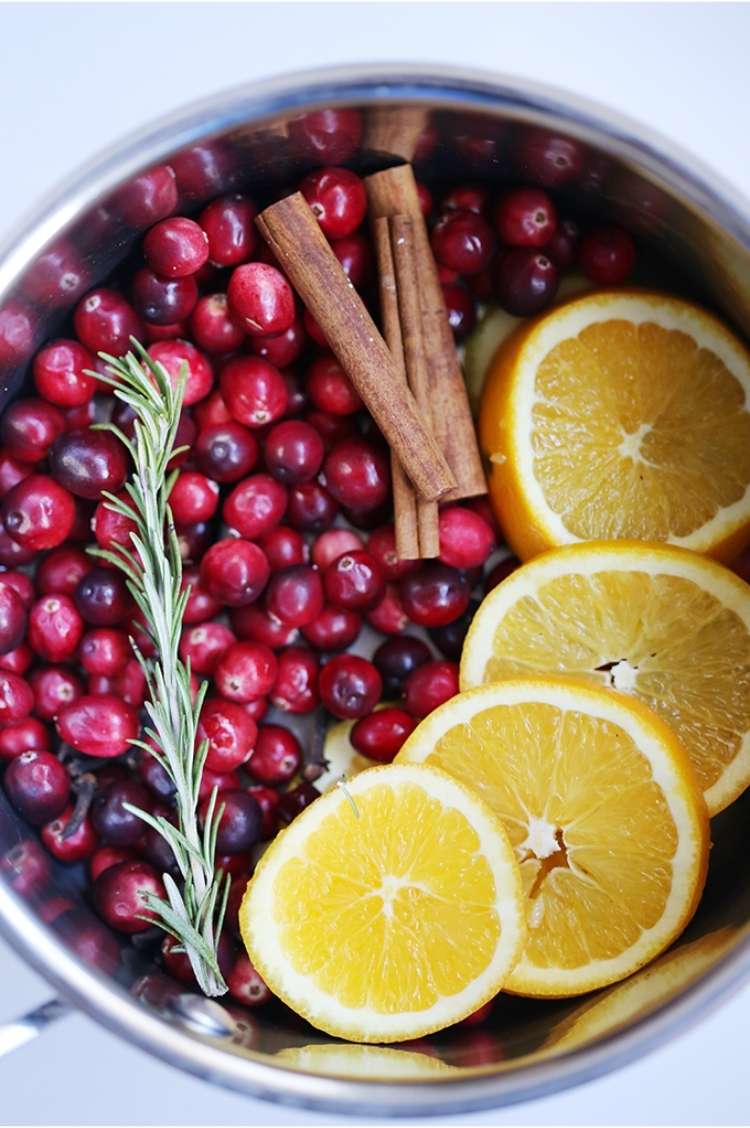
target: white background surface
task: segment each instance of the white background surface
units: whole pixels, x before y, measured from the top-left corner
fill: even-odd
[[[601,101],[641,119],[693,152],[750,195],[750,131],[747,127],[750,8],[744,5],[384,4],[0,5],[0,239],[39,195],[101,147],[166,110],[229,85],[297,68],[356,61],[429,61],[488,68],[556,84]],[[295,1113],[219,1091],[148,1059],[81,1017],[73,1017],[0,1064],[0,1122],[4,1124],[306,1124],[330,1122],[331,1118]],[[460,1119],[478,1124],[743,1124],[750,1116],[747,1088],[750,988],[696,1029],[634,1066],[569,1093],[502,1112]],[[0,1022],[48,996],[46,986],[0,944]]]

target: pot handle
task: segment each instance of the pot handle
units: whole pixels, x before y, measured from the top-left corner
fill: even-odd
[[[52,998],[36,1007],[14,1021],[0,1024],[0,1060],[35,1038],[51,1024],[73,1012],[73,1008],[66,1002],[58,998]]]

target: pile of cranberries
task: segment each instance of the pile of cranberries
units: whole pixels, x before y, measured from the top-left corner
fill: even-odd
[[[103,370],[98,352],[122,355],[137,336],[174,379],[185,363],[188,374],[171,503],[189,589],[179,653],[210,686],[197,734],[209,744],[199,813],[203,817],[214,787],[224,807],[217,840],[217,864],[234,876],[220,958],[233,999],[252,1006],[270,996],[238,944],[237,910],[258,849],[320,794],[314,785],[322,770],[293,717],[352,719],[353,748],[374,762],[390,762],[418,721],[458,691],[458,655],[478,599],[516,564],[499,549],[496,523],[484,498],[442,506],[439,517],[440,558],[422,563],[397,559],[392,521],[388,450],[352,385],[255,228],[255,202],[239,193],[218,197],[191,217],[178,215],[174,173],[164,166],[138,179],[150,226],[127,278],[84,294],[76,304],[67,335],[44,344],[32,362],[33,391],[9,405],[0,422],[0,761],[6,798],[39,833],[0,861],[15,889],[39,901],[45,920],[56,921],[83,958],[111,971],[120,951],[111,934],[58,896],[45,901],[50,856],[86,870],[90,901],[103,922],[125,937],[145,932],[143,894],[163,892],[162,874],[175,869],[164,841],[126,808],[131,804],[170,819],[175,817],[174,788],[156,760],[133,750],[147,688],[128,636],[148,655],[153,648],[120,573],[87,554],[86,546],[129,546],[130,523],[102,502],[102,491],[121,492],[130,472],[128,451],[112,433],[91,429],[94,422],[111,418],[124,433],[132,433],[132,413],[89,373]],[[634,265],[631,236],[613,226],[582,233],[542,189],[518,187],[493,196],[485,187],[461,183],[439,193],[419,188],[455,336],[474,326],[478,302],[492,299],[519,316],[535,313],[553,300],[560,273],[576,264],[597,284],[621,283]],[[299,185],[349,278],[374,310],[376,290],[363,182],[347,168],[330,165],[307,174]],[[193,982],[187,957],[167,938],[161,948],[164,969],[181,983]]]

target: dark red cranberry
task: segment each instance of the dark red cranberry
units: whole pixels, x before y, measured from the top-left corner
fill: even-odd
[[[287,520],[292,527],[311,533],[319,533],[330,528],[338,514],[338,504],[327,490],[316,481],[296,485],[290,489],[288,497]]]
[[[444,657],[452,661],[458,662],[461,656],[466,635],[478,606],[477,601],[471,601],[467,609],[462,616],[450,623],[440,627],[429,629],[429,637]]]
[[[405,610],[415,624],[425,627],[437,627],[451,622],[462,614],[468,606],[470,595],[470,586],[465,576],[457,570],[436,562],[430,562],[423,565],[418,572],[404,578],[401,582],[401,594]]]
[[[43,894],[51,875],[51,868],[48,856],[36,840],[28,839],[13,846],[0,857],[0,872],[13,890],[24,899],[33,899]]]
[[[10,300],[0,308],[0,369],[13,369],[25,364],[31,356],[38,327],[38,320],[32,309],[24,301]]]
[[[240,953],[226,979],[229,994],[231,998],[247,1007],[255,1007],[269,1002],[272,997],[272,993],[245,953]]]
[[[379,645],[373,656],[373,661],[382,676],[385,696],[400,695],[407,679],[414,670],[431,661],[432,657],[430,649],[422,640],[409,636],[401,636],[388,639]]]
[[[247,790],[229,790],[223,792],[217,802],[217,808],[224,807],[219,820],[216,842],[217,854],[235,854],[247,851],[261,839],[262,813],[257,800]],[[205,818],[210,800],[204,800],[199,808],[201,817]]]
[[[35,586],[36,576],[33,581],[30,576],[19,571],[8,570],[0,573],[0,588],[10,588],[19,598],[24,608],[29,609],[33,603],[36,595]]]
[[[114,356],[121,356],[131,348],[131,336],[140,339],[142,332],[141,322],[136,312],[120,293],[112,289],[100,288],[92,291],[79,302],[74,313],[74,328],[79,341],[92,353],[104,352]]]
[[[154,796],[164,803],[171,804],[176,792],[175,784],[162,765],[155,757],[143,751],[140,757],[137,768],[139,776],[150,792]]]
[[[204,767],[199,787],[199,800],[209,798],[215,788],[219,794],[227,790],[236,790],[243,785],[237,770],[225,773],[218,773]]]
[[[450,327],[457,339],[464,337],[473,329],[476,323],[476,306],[473,295],[466,287],[459,283],[442,283],[441,288]]]
[[[277,368],[284,369],[293,364],[298,360],[304,350],[307,343],[307,336],[301,317],[296,317],[290,327],[282,333],[263,335],[252,335],[249,339],[249,348],[253,354],[265,360]]]
[[[290,823],[294,818],[313,803],[321,794],[313,784],[302,780],[298,785],[284,793],[281,797],[277,809],[280,822],[285,825]]]
[[[61,710],[77,700],[83,694],[83,686],[79,677],[70,668],[63,666],[44,666],[33,670],[29,675],[28,681],[33,693],[34,701],[33,709],[38,718],[49,721],[56,719]]]
[[[121,847],[103,846],[98,848],[89,860],[89,872],[92,882],[96,880],[107,869],[122,862],[138,860],[133,850]],[[141,829],[146,825],[141,822]]]
[[[350,739],[356,751],[372,760],[382,763],[390,763],[394,758],[416,725],[414,718],[408,713],[401,709],[393,707],[388,707],[365,716],[358,720],[351,730]]]
[[[579,261],[582,271],[592,281],[601,286],[617,285],[623,283],[631,274],[635,264],[636,256],[635,244],[630,234],[622,228],[612,225],[594,228],[584,236],[580,246]]]
[[[237,194],[218,198],[210,203],[200,214],[198,222],[207,235],[209,247],[209,258],[212,263],[222,267],[235,266],[250,258],[255,248],[256,238],[254,222],[256,214],[256,209],[251,200],[244,196]]]
[[[80,613],[70,596],[52,594],[41,597],[32,607],[29,618],[29,642],[36,654],[46,661],[59,662],[69,660],[75,653],[84,631],[84,627]]]
[[[372,253],[369,241],[364,234],[356,232],[342,238],[336,239],[331,243],[331,248],[342,267],[347,277],[355,288],[361,289],[369,282],[372,271]]]
[[[299,532],[287,526],[277,526],[258,539],[260,546],[266,554],[272,571],[276,571],[294,565],[307,563],[309,554],[306,541]]]
[[[178,278],[195,274],[208,259],[209,253],[209,241],[205,232],[195,221],[182,217],[172,217],[159,222],[148,231],[143,242],[143,252],[147,262],[154,272],[164,278]]]
[[[324,453],[324,445],[319,433],[308,423],[298,420],[289,420],[277,424],[269,431],[264,442],[264,455],[267,468],[274,477],[287,484],[295,485],[310,481],[316,476],[323,461]]]
[[[417,189],[417,194],[420,212],[426,219],[431,214],[433,206],[433,199],[432,194],[425,184],[418,181],[416,185]]]
[[[255,779],[265,784],[278,784],[287,782],[295,776],[300,766],[302,755],[301,746],[295,735],[284,726],[268,724],[259,726],[256,746],[248,765],[248,769]]]
[[[318,660],[311,651],[290,645],[278,655],[278,669],[276,682],[270,696],[272,704],[286,712],[305,714],[313,711],[319,702],[318,689]]]
[[[159,362],[166,370],[174,388],[184,368],[188,368],[184,394],[184,405],[189,406],[204,398],[211,390],[214,378],[210,361],[191,343],[184,340],[165,340],[151,345],[148,351],[152,360]]]
[[[156,869],[157,873],[162,875],[168,873],[177,880],[180,876],[179,867],[171,847],[162,834],[150,826],[144,828],[139,845],[139,850],[143,858]]]
[[[495,222],[500,239],[505,245],[513,247],[543,247],[551,240],[555,233],[557,222],[557,213],[552,201],[545,191],[534,188],[517,188],[505,193],[499,201],[495,213]]]
[[[126,618],[131,609],[132,604],[123,575],[114,569],[96,567],[89,571],[79,582],[75,595],[75,604],[84,620],[92,626],[116,626]]]
[[[61,739],[78,751],[86,755],[107,758],[121,755],[130,747],[133,739],[137,738],[139,730],[137,710],[118,697],[106,695],[85,695],[61,710],[57,719],[57,727]]]
[[[260,643],[273,649],[279,649],[285,646],[291,645],[298,639],[299,630],[270,617],[266,611],[256,605],[249,605],[231,609],[230,613],[232,625],[237,634],[241,638]]]
[[[442,216],[432,231],[431,240],[432,249],[437,262],[462,275],[470,275],[478,273],[488,266],[495,252],[496,239],[491,227],[481,215],[472,211],[452,210]]]
[[[56,547],[71,535],[75,523],[76,511],[74,499],[65,487],[47,475],[36,474],[24,479],[4,497],[0,511],[6,531],[24,548],[35,551]]]
[[[122,514],[111,509],[106,501],[102,501],[97,505],[92,522],[92,530],[97,543],[101,548],[116,549],[119,545],[132,549],[131,533],[137,532],[137,527],[135,522]],[[126,493],[120,492],[117,496],[119,500],[131,504],[130,499]]]
[[[442,199],[442,207],[444,211],[466,211],[481,215],[486,212],[488,205],[488,194],[487,189],[479,185],[467,184],[462,184],[453,187],[446,192]]]
[[[233,420],[219,389],[214,389],[207,397],[193,408],[193,417],[200,432]]]
[[[382,570],[374,557],[363,549],[343,553],[326,568],[324,575],[325,594],[329,601],[338,608],[363,611],[368,610],[375,606],[383,595],[385,588],[385,582]]]
[[[0,450],[0,497],[4,496],[17,484],[34,471],[31,464],[21,462],[10,456],[5,450]]]
[[[390,474],[387,456],[365,439],[353,438],[339,442],[325,458],[324,471],[327,489],[340,504],[352,509],[362,511],[372,510],[383,504],[388,498],[390,486]]]
[[[301,159],[314,165],[329,164],[340,164],[351,160],[359,146],[363,130],[362,115],[358,110],[339,108],[312,111],[291,120],[288,127],[290,142]]]
[[[254,602],[260,596],[268,581],[270,570],[265,554],[255,543],[239,538],[231,537],[214,543],[201,560],[200,573],[201,583],[210,594],[227,606],[235,607]]]
[[[280,797],[278,792],[272,788],[260,785],[248,787],[248,792],[253,796],[260,807],[262,816],[261,829],[261,840],[266,841],[272,839],[276,834],[278,827],[277,817],[276,813]],[[245,882],[243,881],[242,889],[244,895]]]
[[[361,399],[335,357],[327,354],[316,359],[310,367],[307,376],[307,392],[313,404],[322,411],[330,414],[347,416],[361,409],[362,405]]]
[[[85,909],[74,909],[63,914],[54,925],[63,942],[84,964],[92,966],[107,976],[112,976],[117,969],[120,959],[120,947],[115,936]]]
[[[169,497],[169,502],[174,521],[178,524],[190,524],[210,520],[216,511],[219,499],[219,488],[215,481],[196,471],[184,471],[177,477]]]
[[[104,627],[88,631],[81,640],[79,651],[79,659],[86,673],[111,677],[120,672],[133,654],[126,632]]]
[[[333,715],[343,719],[360,717],[372,711],[382,694],[382,680],[378,671],[372,662],[352,654],[334,656],[322,669],[319,678],[319,689],[322,703]]]
[[[397,634],[406,629],[409,624],[409,619],[403,604],[398,586],[394,584],[387,584],[381,597],[373,608],[366,615],[367,623],[383,634]]]
[[[208,548],[215,540],[216,531],[214,523],[202,521],[191,525],[177,526],[176,531],[181,559],[185,562],[196,562],[200,560]]]
[[[135,229],[148,227],[171,214],[177,208],[178,196],[175,174],[171,166],[164,164],[152,168],[127,182],[117,194],[117,208],[127,224]]]
[[[287,410],[289,397],[284,378],[278,369],[259,357],[241,357],[231,361],[221,370],[220,389],[232,417],[238,422],[253,429],[265,426],[281,418]]]
[[[215,293],[199,298],[192,312],[190,323],[191,334],[199,347],[210,353],[226,353],[238,349],[244,341],[246,336],[244,328],[231,312],[225,293]]]
[[[202,623],[218,614],[221,609],[221,603],[212,597],[200,584],[199,571],[198,566],[190,565],[183,569],[182,588],[191,590],[183,613],[183,624],[187,626]]]
[[[143,836],[146,826],[143,820],[126,808],[126,804],[148,812],[153,804],[146,786],[133,779],[120,782],[116,782],[98,790],[93,801],[90,814],[93,826],[104,843],[119,846],[136,846]]]
[[[32,824],[40,825],[54,818],[66,808],[70,794],[70,778],[67,771],[57,758],[48,751],[30,749],[12,760],[5,773],[4,784],[7,795],[14,807]]]
[[[484,589],[486,595],[490,592],[520,566],[520,561],[515,557],[510,555],[497,562],[489,572],[484,581]]]
[[[224,502],[222,513],[225,522],[243,536],[255,539],[265,535],[279,524],[286,510],[288,497],[286,489],[273,478],[265,474],[256,474],[237,484]]]
[[[132,301],[137,312],[148,323],[159,326],[167,326],[184,320],[190,316],[194,309],[198,300],[198,287],[194,277],[190,276],[170,278],[165,278],[144,267],[134,274],[132,285]]]
[[[522,130],[516,154],[519,171],[524,178],[548,188],[559,186],[577,178],[581,173],[584,162],[584,151],[580,143],[568,137],[560,136],[543,129],[525,126]]]
[[[22,293],[34,303],[46,309],[67,308],[80,297],[92,280],[85,262],[76,246],[67,239],[58,239],[37,257],[23,278]]]
[[[445,564],[455,568],[466,569],[482,566],[495,546],[496,542],[494,531],[480,515],[462,506],[451,506],[441,510],[439,516],[440,560]]]
[[[184,321],[178,321],[163,325],[159,325],[153,322],[144,322],[144,343],[148,345],[161,341],[182,338],[184,339],[188,334],[188,324]]]
[[[206,700],[203,707],[197,731],[196,739],[199,745],[203,740],[208,740],[208,750],[205,765],[212,771],[223,773],[232,771],[247,761],[255,745],[258,729],[255,722],[239,704],[217,698]]]
[[[313,544],[312,553],[313,562],[321,569],[325,569],[344,553],[361,550],[364,546],[360,536],[348,528],[335,528],[327,531],[318,536]]]
[[[15,722],[4,726],[0,731],[0,761],[13,759],[27,751],[34,750],[49,750],[49,734],[43,723],[35,717],[29,716]]]
[[[179,946],[172,936],[166,936],[162,944],[162,957],[166,971],[180,982],[190,986],[196,986],[195,977],[188,957],[184,950],[174,951]],[[222,933],[217,944],[217,961],[224,977],[229,975],[233,967],[236,955],[235,948],[230,937],[226,933]],[[243,895],[246,881],[243,881]]]
[[[303,564],[290,567],[276,573],[271,578],[266,591],[265,602],[266,609],[271,616],[291,626],[302,627],[316,619],[323,609],[324,600],[323,583],[318,569],[311,565]]]
[[[498,259],[496,271],[496,292],[501,305],[510,313],[516,316],[528,316],[538,312],[550,304],[556,293],[559,279],[558,270],[552,261],[543,253],[530,248],[517,248],[504,252]]]
[[[34,655],[29,645],[23,642],[21,645],[1,655],[0,656],[0,668],[7,671],[23,676],[29,669],[34,659]]]
[[[8,584],[0,582],[0,653],[5,654],[14,650],[22,643],[26,633],[27,615],[23,600],[16,590]]]
[[[552,261],[559,271],[563,271],[572,267],[577,257],[581,234],[580,227],[575,220],[568,218],[559,221],[556,229],[549,242],[544,245],[544,254]]]
[[[115,492],[121,488],[127,475],[128,462],[125,448],[116,436],[109,431],[95,430],[90,427],[67,432],[57,439],[50,452],[50,462],[52,473],[57,481],[74,495],[85,499],[98,500],[103,490]]]
[[[317,170],[307,175],[300,184],[300,189],[316,217],[324,234],[331,240],[336,240],[352,234],[363,221],[367,208],[367,198],[362,180],[350,170],[338,167],[329,167]]]
[[[6,408],[0,421],[0,436],[8,455],[23,462],[37,462],[46,457],[51,446],[64,430],[64,417],[59,408],[43,399],[28,398],[15,401]]]
[[[236,482],[245,476],[255,465],[258,455],[258,444],[251,432],[235,421],[212,425],[200,431],[195,448],[195,455],[198,466],[207,476],[220,483]]]
[[[315,620],[302,627],[302,633],[307,642],[317,650],[331,652],[343,650],[352,645],[360,633],[362,626],[361,616],[354,611],[326,605]]]
[[[89,859],[98,847],[98,839],[90,819],[86,815],[73,833],[65,834],[75,809],[69,806],[54,819],[43,826],[40,833],[42,841],[47,850],[59,861],[70,864]]]
[[[213,140],[194,145],[181,151],[173,157],[171,162],[175,172],[178,189],[181,197],[188,200],[206,200],[224,192],[231,186],[235,171],[233,155],[225,145],[218,141]]]
[[[245,703],[266,696],[271,690],[276,679],[278,666],[274,652],[267,646],[253,641],[240,641],[232,644],[223,654],[214,670],[214,684],[219,693],[228,700],[240,703]]]
[[[295,321],[295,309],[294,294],[285,276],[274,266],[261,262],[253,262],[237,267],[230,278],[227,293],[230,308],[233,315],[251,335],[266,335],[286,332]]]
[[[148,905],[148,897],[165,897],[164,886],[157,872],[146,862],[123,862],[106,869],[95,881],[93,887],[94,903],[99,914],[109,926],[121,932],[131,934],[143,931],[150,927],[154,919],[153,914]]]
[[[459,692],[458,666],[455,662],[441,661],[433,661],[420,666],[407,678],[404,689],[405,708],[415,717],[423,718]]]
[[[32,561],[36,554],[34,550],[22,546],[8,534],[1,522],[0,524],[0,565],[11,568],[17,568]]]
[[[94,357],[76,341],[60,339],[50,343],[36,354],[33,365],[34,382],[40,395],[49,402],[64,408],[80,406],[90,402],[97,388],[97,381],[86,372],[93,367]]]
[[[417,571],[421,565],[418,560],[400,559],[396,551],[395,532],[392,524],[387,524],[373,530],[368,537],[367,550],[375,559],[379,565],[386,580],[390,582],[397,581]]]
[[[204,622],[184,630],[179,647],[179,653],[183,662],[190,661],[192,672],[202,675],[212,675],[222,655],[236,641],[233,633],[225,624],[218,622]]]

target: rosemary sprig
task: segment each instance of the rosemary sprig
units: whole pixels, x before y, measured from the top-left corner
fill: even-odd
[[[155,658],[146,660],[131,637],[131,644],[147,679],[148,698],[144,706],[148,717],[143,739],[132,742],[159,761],[176,787],[178,825],[127,804],[129,810],[155,829],[170,846],[180,872],[182,889],[170,874],[162,875],[168,899],[150,895],[147,904],[160,927],[179,942],[189,959],[200,988],[207,996],[219,996],[227,990],[216,958],[216,944],[221,931],[229,888],[229,876],[214,870],[215,845],[221,811],[216,806],[216,790],[212,794],[202,831],[197,820],[199,789],[207,751],[207,741],[196,748],[197,725],[207,686],[204,681],[195,697],[191,699],[189,663],[182,663],[178,651],[184,611],[189,592],[181,590],[182,568],[180,552],[168,500],[177,473],[167,467],[176,452],[175,441],[184,395],[186,370],[173,387],[165,368],[150,358],[144,347],[131,337],[134,351],[119,359],[102,353],[109,375],[91,373],[112,386],[115,395],[136,413],[132,441],[110,422],[97,425],[112,431],[129,450],[135,468],[125,487],[128,500],[104,493],[109,508],[133,520],[137,530],[131,534],[132,549],[107,550],[93,547],[90,551],[122,571],[156,648]]]

